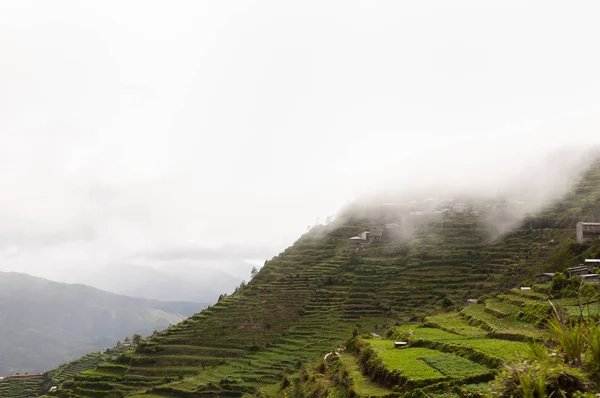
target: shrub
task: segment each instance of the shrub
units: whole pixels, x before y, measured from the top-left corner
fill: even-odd
[[[347,392],[349,398],[354,398],[358,396],[357,392],[356,387],[353,383],[352,385],[348,386]]]
[[[280,386],[280,390],[284,390],[285,389],[291,385],[291,382],[288,376],[284,374],[282,377],[282,380]]]
[[[412,339],[413,335],[413,331],[409,329],[405,329],[393,328],[387,333],[387,337],[391,339],[409,342]]]
[[[455,304],[454,300],[450,297],[446,296],[442,301],[442,306],[445,308],[451,307],[455,305]]]
[[[492,384],[493,393],[495,397],[508,398],[529,398],[572,397],[578,392],[585,392],[589,387],[589,383],[585,375],[575,368],[569,367],[563,364],[548,362],[521,362],[510,366],[506,366],[496,379]]]
[[[585,358],[585,366],[593,377],[599,382],[600,380],[600,326],[594,322],[589,322],[584,328],[584,338],[587,344],[587,350]]]
[[[555,316],[547,323],[553,336],[557,341],[567,363],[576,364],[580,364],[585,350],[585,341],[583,336],[581,324],[573,322],[563,323]]]
[[[543,323],[552,316],[553,311],[552,307],[549,303],[543,302],[526,302],[523,306],[522,310],[519,312],[518,317],[522,321],[535,323],[539,325]]]

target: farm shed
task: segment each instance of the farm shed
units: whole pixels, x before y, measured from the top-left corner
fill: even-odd
[[[576,237],[578,243],[582,243],[594,240],[600,237],[600,223],[584,222],[578,222],[576,225]]]
[[[536,282],[538,283],[542,283],[549,282],[554,277],[555,273],[543,273],[536,275]]]

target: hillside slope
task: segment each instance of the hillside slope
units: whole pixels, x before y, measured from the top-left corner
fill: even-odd
[[[104,362],[109,361],[130,348],[122,344],[97,352],[93,352],[75,360],[64,364],[52,370],[43,373],[25,374],[14,375],[0,379],[0,397],[5,398],[28,398],[41,395],[47,393],[51,388],[59,385],[68,380],[70,380],[77,374],[84,371],[92,369]]]
[[[116,363],[102,365],[94,371],[82,373],[59,389],[59,395],[65,397],[104,396],[109,393],[145,396],[199,396],[259,394],[274,396],[279,387],[283,372],[293,372],[304,362],[315,360],[346,339],[355,328],[361,331],[381,330],[396,323],[420,319],[446,305],[504,290],[520,281],[523,277],[547,266],[549,256],[559,250],[561,242],[574,236],[574,222],[587,216],[600,205],[600,166],[596,163],[567,197],[513,231],[500,237],[494,223],[486,222],[481,214],[475,213],[449,218],[440,223],[438,219],[424,221],[411,231],[409,238],[376,242],[358,250],[350,248],[348,240],[373,224],[393,223],[401,221],[389,208],[370,206],[369,216],[346,214],[333,225],[314,228],[281,254],[272,259],[248,285],[206,310],[151,337],[135,351],[120,356]]]
[[[74,285],[54,282],[24,274],[0,272],[0,376],[18,373],[38,373],[44,371],[93,351],[112,346],[118,341],[135,333],[148,334],[155,330],[159,330],[180,321],[190,314],[203,308],[202,304],[185,302],[173,303],[127,297],[106,292],[83,285]]]
[[[557,288],[556,283],[534,283],[531,290],[511,289],[508,293],[485,299],[483,303],[469,305],[458,312],[452,310],[428,317],[422,322],[393,327],[383,336],[368,334],[352,336],[338,349],[312,366],[303,366],[296,376],[285,377],[287,381],[277,396],[346,397],[376,397],[465,398],[541,396],[573,396],[576,391],[587,392],[590,398],[600,390],[595,366],[600,363],[594,355],[585,355],[586,366],[570,364],[567,356],[556,329],[547,326],[554,314],[552,304],[562,314],[565,327],[580,316],[579,303],[572,290]],[[564,379],[571,376],[575,380],[588,380],[593,382],[558,383],[550,376],[541,381],[547,394],[525,395],[520,389],[527,386],[525,378],[515,383],[510,374],[551,374],[547,373],[534,373],[539,369],[540,357],[546,371],[551,368]],[[592,302],[587,298],[583,310],[583,319],[592,322],[599,313],[600,286],[588,283],[585,289],[588,293],[596,291]],[[396,341],[405,341],[404,347],[397,347]],[[544,376],[535,378],[537,383]],[[532,351],[531,344],[538,349]],[[548,357],[540,356],[544,351]]]

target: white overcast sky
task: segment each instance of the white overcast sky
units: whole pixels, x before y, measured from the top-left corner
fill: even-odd
[[[0,267],[60,279],[73,269],[178,258],[205,264],[213,260],[266,259],[292,243],[315,219],[336,212],[343,204],[373,190],[455,181],[472,186],[490,184],[518,170],[536,157],[567,145],[588,145],[599,142],[600,98],[599,3],[595,2],[512,1],[411,1],[50,1],[0,1]]]

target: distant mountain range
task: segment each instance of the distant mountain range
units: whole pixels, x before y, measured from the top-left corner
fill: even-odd
[[[97,271],[90,271],[83,277],[79,279],[82,283],[108,291],[135,297],[141,297],[166,301],[187,301],[207,303],[215,303],[221,293],[231,293],[243,280],[231,274],[211,267],[186,265],[173,265],[163,268],[127,264],[123,265],[107,266]],[[252,266],[248,264],[240,264],[239,269],[247,269],[247,281],[250,277],[250,270]]]
[[[547,301],[547,286],[527,294],[515,288],[509,296],[504,293],[541,271],[559,271],[583,258],[599,258],[598,245],[574,243],[576,222],[596,220],[600,212],[600,159],[584,173],[565,196],[500,235],[498,218],[491,212],[466,212],[435,216],[411,215],[384,202],[368,202],[360,206],[348,206],[331,225],[314,227],[288,248],[267,262],[256,276],[236,292],[177,326],[155,334],[134,352],[127,352],[116,361],[99,365],[95,371],[78,375],[76,379],[59,387],[60,397],[93,396],[107,390],[114,396],[150,396],[154,397],[233,396],[340,396],[473,396],[487,394],[478,383],[491,380],[490,368],[501,367],[503,354],[525,353],[528,348],[521,340],[532,339],[531,326],[516,314],[522,314],[536,321],[551,308],[540,307]],[[412,339],[415,356],[409,357],[394,349],[393,341],[371,348],[353,343],[354,349],[346,342],[353,336],[385,335],[392,325],[407,327],[395,340],[408,340],[421,329],[416,321],[442,312],[434,332]],[[351,239],[365,231],[385,229],[386,224],[402,226],[404,233],[361,243],[357,247]],[[468,299],[493,297],[502,293],[486,311],[483,304],[474,305],[460,317],[448,318],[448,309],[459,307]],[[454,374],[470,368],[465,359],[476,361],[488,379]],[[370,359],[364,369],[372,372],[370,378],[365,378],[357,364],[361,358]],[[322,360],[333,347],[348,347],[345,353]],[[389,360],[373,356],[380,348],[391,355]],[[426,373],[418,366],[430,366],[432,373]],[[463,347],[455,344],[462,332]],[[457,358],[448,360],[450,352],[459,354]],[[475,344],[474,332],[483,338]],[[486,351],[492,360],[482,360]],[[467,389],[475,381],[477,390]],[[439,336],[439,340],[427,342],[433,336]]]
[[[176,323],[206,307],[207,303],[181,302],[163,302],[155,300],[128,297],[103,291],[86,285],[58,283],[25,274],[9,272],[0,272],[0,376],[25,372],[32,373],[46,370],[90,352],[115,345],[116,342],[134,334],[149,335],[155,330],[163,329],[172,323]],[[116,279],[131,277],[128,275],[119,275]]]

